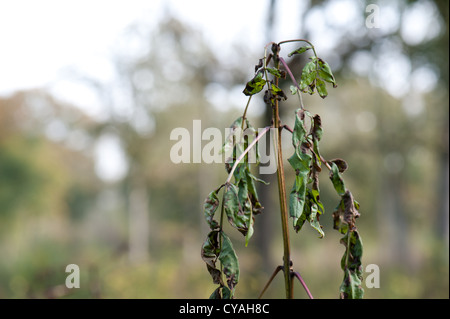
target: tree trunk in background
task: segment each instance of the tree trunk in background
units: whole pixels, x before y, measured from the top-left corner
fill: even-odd
[[[273,238],[273,229],[275,221],[278,216],[278,211],[271,195],[273,187],[276,187],[276,175],[274,174],[259,176],[271,185],[270,186],[258,184],[258,194],[260,198],[260,201],[264,208],[263,212],[255,218],[255,228],[254,241],[256,245],[256,250],[258,254],[262,259],[263,271],[269,273],[273,271],[277,265],[272,265],[271,260],[270,245]],[[266,28],[266,43],[272,41],[274,18],[275,20],[276,0],[271,0],[269,3]],[[272,121],[272,108],[270,105],[266,105],[265,111],[262,117],[263,124],[260,127],[267,125]],[[265,138],[267,152],[271,152],[275,151],[271,147],[271,141],[270,136]],[[280,255],[279,263],[281,264],[282,260]]]

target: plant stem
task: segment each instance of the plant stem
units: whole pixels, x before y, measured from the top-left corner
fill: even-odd
[[[292,282],[290,276],[291,263],[290,256],[290,243],[289,236],[288,213],[286,197],[285,181],[282,152],[282,142],[281,135],[283,126],[280,126],[279,109],[279,104],[276,98],[273,113],[273,118],[274,126],[277,130],[277,141],[276,145],[277,151],[277,176],[279,195],[280,210],[281,216],[282,229],[284,253],[283,260],[283,265],[285,281],[285,290],[287,299],[293,299]],[[278,86],[278,78],[276,77],[274,81],[276,86]],[[279,68],[277,64],[275,68]]]

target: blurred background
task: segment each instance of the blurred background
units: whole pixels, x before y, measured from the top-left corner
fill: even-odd
[[[169,140],[172,129],[182,127],[193,133],[193,120],[201,120],[202,130],[212,126],[223,131],[243,112],[247,99],[242,92],[268,42],[299,38],[309,39],[315,46],[319,56],[330,64],[339,84],[324,101],[317,95],[303,97],[307,110],[321,115],[324,131],[320,151],[326,159],[341,157],[350,165],[343,178],[361,206],[358,226],[364,242],[363,265],[378,264],[380,271],[380,288],[365,288],[365,298],[449,298],[449,202],[448,5],[448,1],[363,0],[167,1],[0,1],[0,298],[208,298],[215,288],[199,253],[208,231],[201,208],[206,195],[225,181],[227,176],[223,164],[171,163],[169,153],[176,141]],[[339,262],[345,247],[339,243],[341,235],[332,228],[331,213],[339,202],[325,170],[320,178],[325,214],[321,219],[326,236],[321,240],[309,226],[297,234],[291,230],[291,244],[294,269],[300,272],[315,298],[337,298],[343,275]],[[256,298],[276,266],[282,264],[282,247],[276,185],[272,175],[259,176],[272,183],[258,190],[265,209],[255,220],[255,234],[246,248],[243,236],[231,228],[227,230],[239,257],[242,277],[237,287],[237,298]],[[248,117],[255,128],[268,125],[268,114],[261,96],[252,99]],[[80,289],[67,289],[65,268],[69,263],[80,266]],[[282,122],[292,125],[298,100],[290,95],[282,107]],[[283,279],[280,273],[266,293],[266,298],[284,298]],[[299,75],[306,57],[289,59],[292,70]],[[297,281],[295,298],[308,298]],[[285,160],[291,155],[290,136],[286,135]],[[295,176],[286,164],[288,190]],[[281,47],[284,56],[299,45]]]

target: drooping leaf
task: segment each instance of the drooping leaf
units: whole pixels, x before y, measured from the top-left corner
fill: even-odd
[[[329,161],[333,163],[338,167],[339,173],[342,173],[346,171],[348,167],[348,165],[345,160],[338,158],[336,159],[331,160]]]
[[[316,88],[318,93],[321,98],[325,98],[328,94],[326,87],[325,82],[318,78],[316,80]]]
[[[317,172],[320,172],[322,163],[319,147],[319,142],[322,138],[323,132],[321,124],[321,120],[320,116],[318,114],[314,115],[311,127],[311,132],[310,134],[312,138],[313,146],[313,161],[314,167]]]
[[[296,116],[295,119],[294,127],[292,137],[292,143],[295,149],[297,150],[306,139],[306,130],[303,123],[304,117],[304,111],[301,109],[297,109],[295,113]]]
[[[224,198],[224,209],[228,219],[229,223],[245,236],[246,236],[249,229],[252,225],[253,219],[250,201],[247,201],[248,192],[245,191],[243,184],[246,188],[246,181],[242,180],[240,182],[240,188],[233,184],[226,184]]]
[[[303,92],[307,92],[310,93],[307,87],[311,87],[313,85],[317,75],[316,68],[316,63],[312,61],[306,64],[302,71],[301,79],[300,84],[300,88]]]
[[[293,51],[288,54],[288,57],[292,57],[290,56],[297,54],[301,54],[305,52],[310,49],[312,49],[312,47],[308,45],[309,46],[304,46],[299,48],[299,49]]]
[[[306,141],[306,130],[303,124],[304,114],[303,110],[299,109],[295,112],[296,116],[292,137],[292,141],[295,151],[293,155],[288,160],[290,164],[294,169],[296,174],[295,181],[289,196],[289,214],[293,219],[294,227],[298,229],[298,225],[303,223],[304,219],[299,221],[303,213],[306,200],[306,192],[309,172],[310,172],[311,155],[307,153],[303,146]]]
[[[285,78],[286,76],[286,75],[285,71],[281,71],[277,69],[273,68],[266,68],[267,71],[271,74],[278,78]]]
[[[363,252],[363,246],[361,238],[356,228],[354,231],[348,231],[346,235],[341,239],[341,243],[347,248],[341,260],[341,267],[344,272],[344,278],[340,288],[340,299],[362,299],[364,295],[364,290],[362,287],[363,269],[361,260]]]
[[[313,227],[319,234],[319,238],[323,238],[325,234],[324,233],[319,221],[319,215],[323,213],[323,206],[317,199],[315,199],[311,189],[307,188],[306,191],[302,214],[294,225],[294,229],[298,232],[300,231],[305,221],[309,222],[311,227]],[[320,209],[318,204],[316,203],[320,203]]]
[[[222,265],[223,270],[223,274],[224,274],[227,281],[228,288],[233,292],[235,287],[239,281],[239,274],[240,274],[238,258],[233,248],[233,246],[228,236],[223,232],[221,232],[222,241],[222,245],[220,253],[218,257]]]
[[[216,263],[218,256],[220,252],[219,237],[219,231],[214,230],[209,233],[205,241],[202,246],[201,252],[201,256],[207,266],[208,271],[213,279],[213,283],[223,285],[221,274],[220,270],[216,268]]]
[[[211,230],[215,230],[220,227],[219,226],[218,222],[214,219],[214,215],[219,205],[219,200],[217,196],[218,191],[225,185],[222,185],[217,189],[211,192],[205,200],[204,205],[204,212],[205,218]]]
[[[272,95],[276,97],[279,100],[283,100],[283,101],[287,99],[286,95],[285,94],[282,89],[277,86],[276,85],[272,83],[271,86],[271,91]]]
[[[348,229],[348,224],[344,222],[343,218],[344,218],[345,207],[342,198],[332,214],[333,222],[333,228],[337,230],[342,234],[346,233]]]
[[[349,226],[349,230],[351,231],[355,230],[355,224],[356,220],[360,215],[357,208],[356,209],[355,201],[352,194],[348,189],[342,197],[342,199],[344,206],[344,212],[343,221]]]
[[[264,76],[264,72],[263,71],[259,71],[255,76],[255,77],[248,82],[247,83],[245,88],[243,92],[246,96],[250,96],[260,92],[263,88],[266,83],[266,80],[262,77]]]
[[[319,58],[318,60],[319,68],[318,73],[321,78],[325,81],[333,84],[333,87],[336,88],[337,86],[336,82],[330,67],[328,63]]]
[[[229,288],[225,286],[221,286],[217,288],[216,288],[212,294],[210,295],[209,299],[232,299],[233,297],[233,296]]]
[[[255,74],[263,65],[263,59],[261,59],[263,58],[259,59],[259,61],[257,65],[255,65]]]
[[[230,133],[226,138],[221,150],[221,153],[225,154],[225,166],[229,174],[233,165],[239,155],[244,151],[243,144],[241,140],[242,136],[242,123],[243,119],[242,116],[233,122],[230,128]]]
[[[330,178],[337,193],[341,196],[345,194],[346,190],[343,179],[342,178],[339,172],[339,168],[338,167],[335,163],[331,162],[328,163],[331,164]]]

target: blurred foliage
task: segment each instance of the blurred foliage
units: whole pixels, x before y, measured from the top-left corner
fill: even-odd
[[[215,286],[205,272],[199,249],[207,231],[201,207],[210,190],[226,178],[222,164],[172,164],[169,155],[173,142],[168,139],[173,128],[184,127],[192,133],[192,119],[202,119],[202,129],[210,127],[224,128],[242,113],[246,99],[239,100],[245,83],[263,50],[255,47],[253,52],[242,52],[243,39],[235,44],[236,56],[221,59],[204,39],[201,32],[170,16],[164,16],[158,28],[149,30],[145,25],[135,25],[128,30],[115,57],[118,82],[102,83],[85,77],[84,82],[101,96],[106,107],[105,120],[98,121],[88,117],[77,107],[54,99],[45,89],[27,91],[0,98],[0,291],[0,298],[207,298]],[[322,156],[344,157],[350,167],[343,176],[361,205],[358,228],[364,240],[363,266],[377,263],[381,272],[380,288],[365,289],[365,298],[448,298],[448,197],[442,177],[448,174],[448,15],[448,1],[398,1],[395,13],[399,16],[418,3],[432,3],[438,13],[433,18],[441,21],[441,33],[430,40],[411,45],[402,40],[399,26],[390,33],[379,34],[360,28],[363,35],[336,26],[343,44],[328,52],[338,85],[323,102],[318,96],[304,97],[308,110],[321,114],[324,131],[321,147]],[[337,298],[342,275],[339,265],[344,249],[339,243],[340,235],[332,230],[331,214],[339,200],[328,182],[323,182],[321,199],[326,209],[322,221],[326,237],[319,240],[311,228],[291,236],[294,263],[316,298]],[[262,220],[256,219],[254,239],[245,247],[245,237],[229,232],[240,261],[240,288],[236,298],[255,298],[271,274],[262,265],[274,270],[280,263],[282,246],[278,211],[265,210],[262,214],[273,228],[262,228]],[[375,73],[386,44],[408,57],[413,70],[425,64],[435,71],[438,81],[433,90],[418,94],[412,89],[402,98],[391,95]],[[98,141],[106,135],[117,137],[127,163],[126,175],[114,181],[103,181],[97,174],[95,152]],[[80,265],[82,288],[69,290],[65,286],[65,266],[73,263]],[[362,51],[371,55],[372,71],[364,74],[354,69],[355,54]],[[284,296],[282,277],[277,277],[265,295],[268,299]],[[309,13],[323,10],[337,1],[311,1],[310,7],[299,15],[306,19]],[[263,260],[258,242],[258,231],[269,236],[269,259]],[[284,106],[283,120],[292,127],[295,104],[288,100]],[[250,115],[253,124],[260,119],[264,106],[253,100]],[[315,43],[313,27],[302,28],[305,37]],[[142,45],[136,53],[126,49],[132,40]],[[307,298],[299,284],[295,289],[295,297]],[[269,207],[273,197],[260,198],[263,205]],[[292,152],[289,136],[286,141],[286,155]],[[294,172],[288,172],[287,179],[292,181]]]

